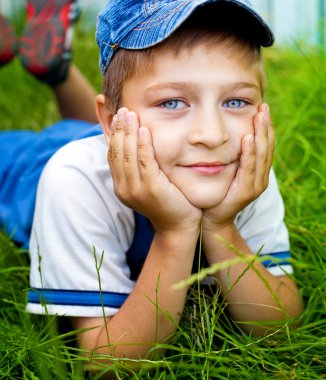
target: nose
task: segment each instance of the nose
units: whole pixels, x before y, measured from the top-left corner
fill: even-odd
[[[191,127],[188,134],[188,140],[190,144],[195,145],[199,144],[207,146],[209,148],[214,148],[218,146],[223,144],[228,141],[229,137],[226,126],[226,123],[219,111],[219,110],[214,107],[214,109],[207,110],[209,109],[198,110],[194,116]]]
[[[225,121],[218,110],[214,109],[213,111],[203,110],[203,112],[198,112],[194,118],[188,134],[188,140],[190,144],[195,145],[199,144],[204,145],[209,148],[214,148],[218,146],[223,144],[228,141],[229,137],[227,130]]]

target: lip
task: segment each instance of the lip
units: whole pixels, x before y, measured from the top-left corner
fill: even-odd
[[[210,163],[204,162],[198,162],[200,163],[196,163],[189,165],[184,166],[184,167],[189,169],[198,174],[209,176],[213,176],[217,175],[221,173],[225,170],[228,165],[228,164],[223,163],[219,162]]]

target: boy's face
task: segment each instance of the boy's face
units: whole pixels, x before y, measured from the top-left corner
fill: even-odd
[[[177,186],[194,207],[203,208],[213,207],[222,201],[235,177],[238,168],[241,151],[241,139],[247,134],[253,134],[253,118],[257,111],[258,106],[262,101],[258,65],[250,65],[244,61],[243,56],[235,47],[231,48],[225,43],[217,47],[210,44],[206,44],[195,47],[190,51],[181,51],[177,56],[172,52],[155,52],[152,70],[145,74],[136,74],[124,84],[122,94],[122,105],[139,114],[140,126],[146,126],[151,131],[156,159],[161,169],[173,184]]]

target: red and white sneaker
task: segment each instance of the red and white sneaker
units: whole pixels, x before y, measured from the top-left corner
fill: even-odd
[[[67,75],[68,70],[72,55],[72,43],[73,25],[80,15],[80,9],[78,0],[27,0],[27,22],[22,36],[21,37],[19,51],[23,66],[38,79],[51,85],[55,85],[65,80]]]
[[[17,52],[18,46],[18,42],[14,28],[10,23],[4,16],[0,14],[0,66],[7,63],[13,59]]]

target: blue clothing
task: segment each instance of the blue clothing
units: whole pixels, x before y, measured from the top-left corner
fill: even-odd
[[[100,125],[93,125],[87,122],[76,120],[63,120],[49,127],[38,133],[30,131],[6,131],[0,132],[0,154],[1,158],[0,165],[0,227],[5,231],[18,243],[27,248],[32,224],[38,180],[45,165],[53,154],[64,145],[71,141],[96,135],[102,133]]]

